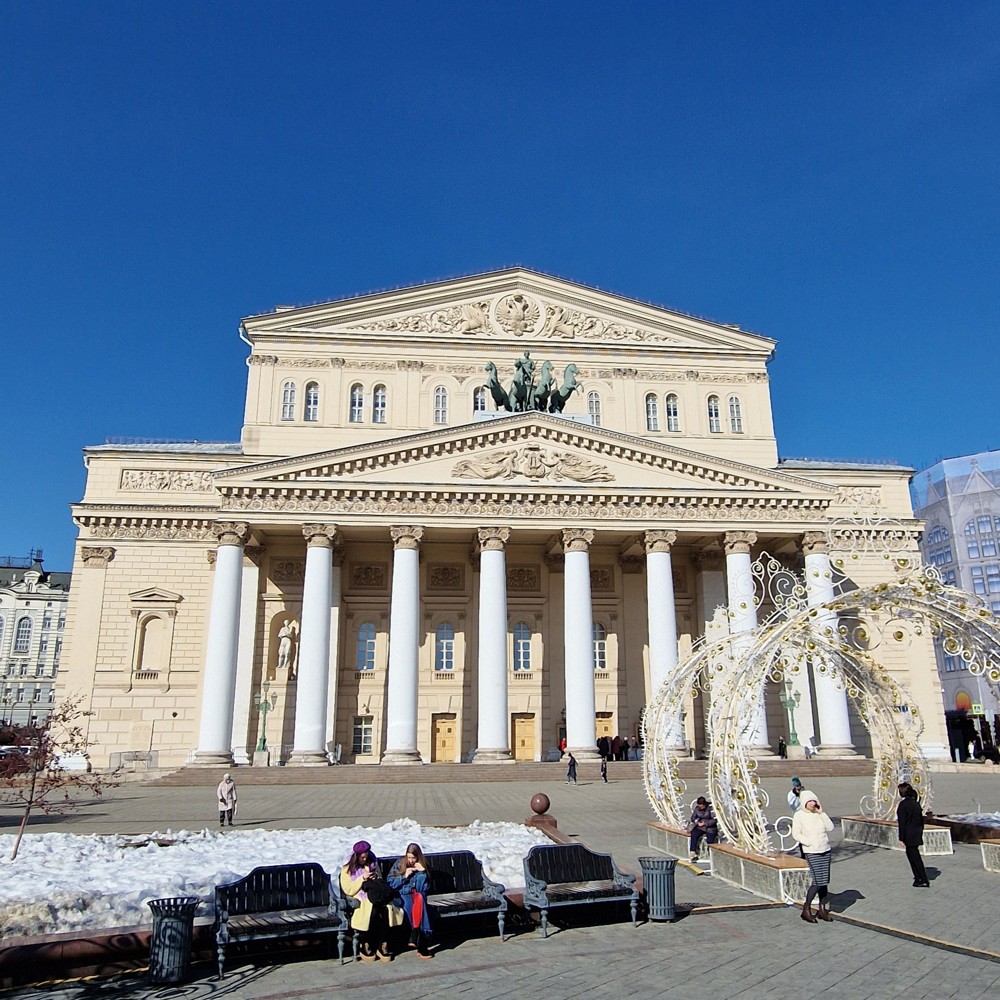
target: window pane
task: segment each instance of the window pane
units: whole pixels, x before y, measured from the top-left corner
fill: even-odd
[[[676,394],[671,394],[666,397],[665,403],[667,420],[667,430],[671,432],[677,432],[680,430],[679,411],[679,402]]]
[[[518,623],[514,628],[514,671],[527,671],[531,669],[531,632],[526,623]]]
[[[358,672],[374,670],[375,666],[375,626],[370,623],[363,623],[358,627],[356,669]]]
[[[372,423],[382,424],[386,423],[387,417],[387,388],[383,385],[379,385],[374,388],[373,398]]]
[[[591,391],[588,395],[588,412],[591,418],[594,426],[601,426],[602,418],[602,413],[601,400],[599,394],[595,391]]]
[[[362,385],[356,384],[351,387],[350,394],[350,399],[349,422],[363,422],[364,416],[364,395]]]
[[[296,386],[294,382],[290,381],[286,381],[283,385],[282,390],[282,397],[281,418],[284,422],[294,420],[295,412]]]
[[[24,653],[29,652],[32,629],[32,620],[27,617],[23,617],[18,621],[15,633],[13,651],[16,653]]]
[[[308,422],[314,422],[319,420],[319,386],[315,383],[311,383],[306,386],[305,395],[304,419]]]
[[[707,404],[709,423],[709,429],[711,433],[721,433],[720,401],[718,396],[709,396]]]
[[[647,431],[659,431],[659,426],[657,397],[651,393],[645,397],[646,427]]]
[[[741,433],[743,429],[740,399],[735,395],[729,397],[728,403],[729,409],[730,429],[732,433]]]
[[[437,625],[435,640],[435,671],[454,671],[454,627],[447,623]]]
[[[484,387],[475,388],[473,395],[473,413],[486,412],[487,408],[486,399],[486,391]]]
[[[368,716],[354,717],[352,752],[357,755],[368,755],[372,754],[373,738],[373,716]]]
[[[448,397],[447,388],[438,386],[435,390],[434,399],[434,424],[448,424]]]
[[[593,635],[595,671],[605,671],[608,669],[607,664],[607,629],[601,624],[595,622],[593,626]]]

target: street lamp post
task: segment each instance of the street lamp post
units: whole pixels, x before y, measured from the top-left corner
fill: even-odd
[[[269,694],[270,682],[265,680],[262,686],[262,691],[255,704],[256,709],[261,717],[261,735],[255,751],[260,752],[267,751],[266,732],[267,714],[275,708],[278,697],[276,692]]]
[[[799,746],[799,741],[795,727],[794,714],[801,700],[801,696],[800,692],[792,690],[792,681],[786,680],[784,686],[784,693],[780,699],[782,705],[788,713],[789,721],[789,731],[788,746]]]

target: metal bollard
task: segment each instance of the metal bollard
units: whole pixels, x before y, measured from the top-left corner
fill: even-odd
[[[675,874],[676,860],[672,858],[656,857],[640,857],[638,860],[642,873],[649,917],[653,921],[672,921],[676,918],[675,905]]]
[[[182,981],[190,970],[194,916],[201,901],[198,897],[186,896],[149,900],[148,904],[153,914],[153,927],[150,944],[149,977],[153,983],[174,983]]]

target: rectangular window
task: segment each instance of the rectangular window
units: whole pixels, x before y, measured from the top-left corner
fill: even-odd
[[[1000,593],[1000,564],[987,564],[986,569],[986,579],[987,589],[990,594]]]
[[[943,575],[942,580],[945,585],[955,586],[957,581],[956,572],[953,570],[947,570]]]
[[[968,558],[972,559],[976,559],[980,558],[979,544],[978,541],[968,541],[967,546]]]
[[[57,638],[55,644],[54,654],[54,658],[58,660],[61,654],[62,645],[63,641],[62,638]]]
[[[976,595],[985,596],[987,592],[984,574],[982,567],[972,567],[971,572],[973,591]]]
[[[992,537],[988,537],[981,540],[981,551],[983,557],[995,557],[997,554],[997,545],[996,540]]]
[[[49,642],[48,637],[43,635],[39,640],[38,655],[42,656],[46,654],[48,650],[48,644]]]
[[[52,625],[52,615],[47,611],[43,617],[42,624],[42,629],[47,630],[51,629]]]
[[[45,668],[44,663],[40,662],[36,664],[35,673],[35,677],[44,677],[45,672]]]
[[[987,534],[991,533],[992,527],[992,519],[989,515],[977,516],[977,527],[980,534]]]
[[[373,748],[373,716],[358,716],[354,717],[352,751],[356,755],[371,755]]]
[[[60,615],[57,624],[57,629],[61,631],[64,629],[65,623],[65,613]]]

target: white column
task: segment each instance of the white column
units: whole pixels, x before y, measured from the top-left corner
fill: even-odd
[[[579,760],[598,759],[596,744],[596,721],[595,670],[589,548],[595,533],[588,529],[564,529],[562,533],[564,554],[564,634],[567,748]]]
[[[757,540],[756,533],[745,531],[733,531],[726,534],[724,539],[730,632],[734,636],[732,647],[737,662],[741,661],[744,652],[752,642],[750,634],[757,627],[757,619],[754,580],[751,569],[751,547]],[[769,745],[763,689],[761,698],[754,713],[747,723],[744,732],[753,753],[758,756],[774,755]]]
[[[649,700],[655,699],[660,687],[675,670],[678,664],[678,647],[676,613],[673,583],[671,549],[677,536],[675,531],[646,531],[643,537],[646,559],[647,602],[650,688]],[[667,745],[680,749],[684,748],[685,742],[682,718],[679,710],[666,741]]]
[[[304,524],[302,529],[307,545],[303,591],[301,629],[296,686],[296,699],[293,750],[288,763],[303,766],[325,766],[329,762],[326,753],[326,722],[330,637],[330,612],[332,600],[332,549],[337,536],[337,527],[331,524]]]
[[[326,745],[331,755],[335,755],[337,742],[337,704],[339,669],[339,643],[342,596],[342,566],[345,554],[342,546],[333,549],[333,563],[331,585],[330,630],[329,655],[327,668],[328,676],[328,689],[326,719]]]
[[[213,526],[219,540],[217,551],[206,647],[205,672],[202,694],[198,745],[193,763],[205,765],[226,765],[232,763],[232,731],[239,631],[243,546],[250,531],[246,523],[218,522]]]
[[[843,684],[835,681],[828,673],[820,672],[822,657],[813,658],[812,677],[815,690],[819,729],[819,754],[827,756],[853,755],[855,751],[852,743],[846,690]],[[824,532],[807,532],[801,540],[805,557],[805,575],[808,606],[817,607],[834,600],[834,589],[826,538]],[[835,638],[838,622],[834,612],[821,612],[812,623],[821,636],[828,630]]]
[[[386,747],[381,760],[383,764],[422,764],[417,744],[418,655],[419,645],[419,546],[424,530],[419,527],[395,527],[390,530],[394,545],[393,574],[391,594],[388,676]]]
[[[511,757],[509,739],[506,575],[505,546],[511,534],[508,527],[479,528],[480,569],[478,695],[478,737],[474,760],[478,763],[509,761]]]
[[[255,731],[251,732],[251,702],[253,695],[253,677],[256,643],[260,564],[264,549],[258,546],[244,546],[240,607],[240,617],[232,737],[234,765],[251,765]]]

